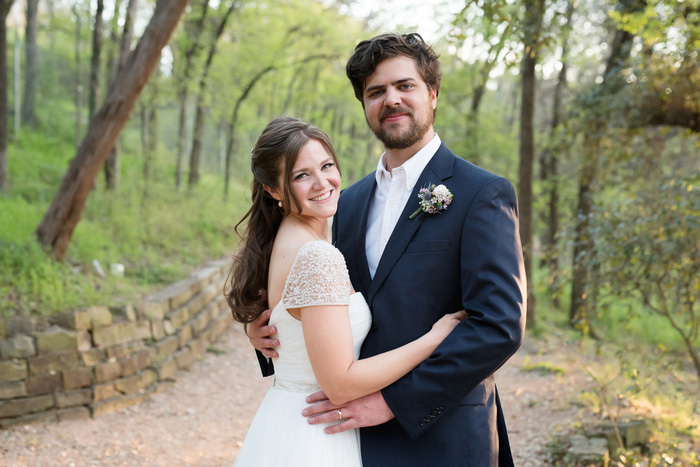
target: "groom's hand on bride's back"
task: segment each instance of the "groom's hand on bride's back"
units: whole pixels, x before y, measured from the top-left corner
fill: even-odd
[[[346,403],[339,407],[331,403],[321,390],[308,396],[305,401],[310,405],[302,411],[302,415],[308,418],[310,424],[330,423],[339,420],[339,408],[343,422],[324,428],[325,434],[333,434],[357,428],[380,425],[394,418],[394,414],[385,401],[380,391]]]
[[[262,353],[265,357],[272,358],[276,358],[279,356],[274,348],[279,346],[279,341],[271,336],[275,335],[277,332],[276,327],[268,325],[269,319],[272,311],[268,309],[263,312],[259,317],[248,326],[247,333],[250,342],[253,347]]]

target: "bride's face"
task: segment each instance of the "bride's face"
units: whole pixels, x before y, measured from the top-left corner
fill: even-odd
[[[302,148],[291,172],[291,190],[301,207],[300,212],[294,202],[289,203],[293,213],[312,218],[325,219],[333,216],[336,212],[341,182],[341,177],[334,159],[319,141],[312,139]]]

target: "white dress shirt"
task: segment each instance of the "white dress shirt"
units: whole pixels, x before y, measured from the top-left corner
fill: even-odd
[[[385,168],[384,160],[386,154],[382,154],[375,174],[377,186],[369,210],[366,237],[366,254],[371,277],[374,277],[380,259],[399,218],[406,205],[418,179],[433,156],[441,145],[440,139],[436,133],[434,138],[401,166],[395,168],[389,173]],[[413,202],[418,208],[418,197]]]

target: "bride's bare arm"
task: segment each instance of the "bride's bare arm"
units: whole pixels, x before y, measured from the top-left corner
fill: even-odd
[[[346,306],[312,306],[299,308],[307,350],[317,381],[328,398],[334,405],[341,405],[348,401],[370,394],[383,388],[397,380],[406,374],[429,356],[460,321],[468,315],[463,311],[447,315],[439,320],[428,333],[413,341],[398,348],[370,358],[355,361],[353,357],[351,326]]]

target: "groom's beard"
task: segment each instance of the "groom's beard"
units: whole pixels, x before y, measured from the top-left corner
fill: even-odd
[[[395,107],[386,109],[380,113],[378,126],[374,126],[366,119],[368,124],[376,136],[384,145],[386,149],[404,149],[410,147],[421,140],[429,130],[434,122],[434,112],[430,108],[424,115],[420,115],[416,119],[416,113],[410,107]],[[397,128],[392,128],[392,124],[387,127],[382,126],[382,121],[385,117],[397,113],[403,113],[407,114],[411,121],[409,127],[404,130]]]

